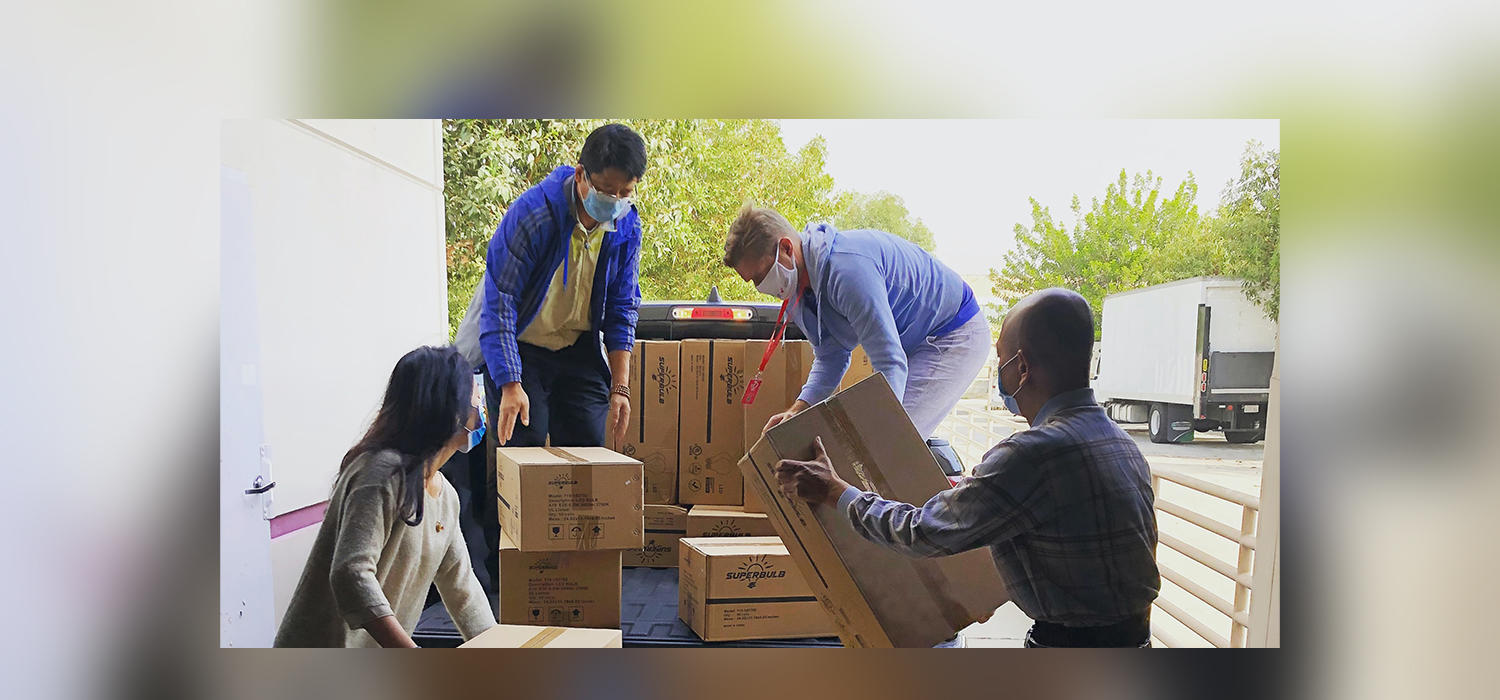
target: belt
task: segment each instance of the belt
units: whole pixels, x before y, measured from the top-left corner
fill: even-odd
[[[1035,622],[1028,635],[1028,641],[1034,641],[1037,646],[1052,647],[1137,647],[1149,642],[1150,632],[1149,613],[1106,626],[1076,627],[1041,621]]]

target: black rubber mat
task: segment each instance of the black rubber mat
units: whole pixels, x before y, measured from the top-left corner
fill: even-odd
[[[678,595],[677,568],[625,567],[622,573],[621,604],[623,643],[626,647],[752,647],[766,648],[803,647],[840,647],[837,637],[773,640],[753,640],[712,643],[703,642],[677,615]],[[438,602],[424,610],[412,638],[422,647],[453,647],[458,645],[462,640],[442,604]]]

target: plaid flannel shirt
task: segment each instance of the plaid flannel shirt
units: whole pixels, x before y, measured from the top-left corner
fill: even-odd
[[[1055,395],[1043,408],[1031,429],[1015,433],[998,443],[960,485],[937,494],[920,507],[889,500],[849,487],[838,502],[860,535],[912,556],[945,556],[987,545],[1013,601],[1031,619],[1073,626],[1107,625],[1146,613],[1159,592],[1160,578],[1154,555],[1157,533],[1148,465],[1135,444],[1099,407],[1090,388]]]

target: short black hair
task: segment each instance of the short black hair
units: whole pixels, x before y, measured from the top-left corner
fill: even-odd
[[[646,169],[647,161],[644,141],[638,133],[623,124],[611,123],[600,127],[591,132],[586,139],[579,157],[580,163],[588,173],[600,173],[609,168],[616,168],[629,175],[632,180],[641,179]]]
[[[1081,295],[1066,289],[1055,288],[1039,292],[1023,312],[1020,321],[1020,344],[1029,363],[1047,368],[1061,386],[1071,388],[1087,386],[1094,338],[1094,328],[1092,311],[1088,303]]]

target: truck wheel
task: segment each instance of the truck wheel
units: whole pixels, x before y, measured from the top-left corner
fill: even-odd
[[[1169,430],[1167,413],[1165,405],[1161,403],[1152,403],[1150,406],[1148,423],[1150,440],[1154,443],[1167,443]]]
[[[1257,442],[1264,438],[1264,432],[1257,430],[1233,430],[1224,432],[1225,439],[1227,443],[1240,444],[1247,444]]]

